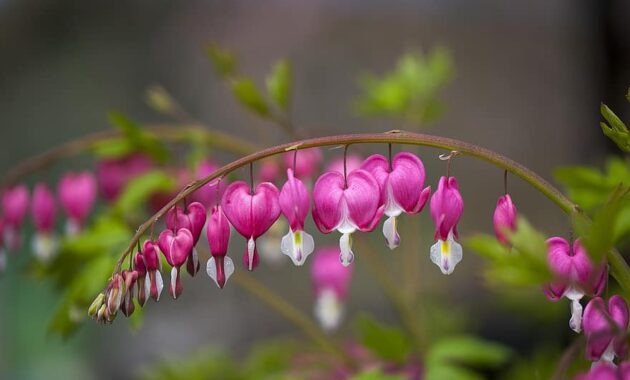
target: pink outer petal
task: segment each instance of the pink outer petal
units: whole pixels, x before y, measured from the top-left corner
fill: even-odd
[[[300,150],[297,153],[295,169],[295,176],[299,178],[308,178],[314,176],[318,170],[323,157],[322,153],[320,148],[311,148]],[[284,166],[288,169],[293,168],[295,151],[289,151],[283,155]]]
[[[138,277],[142,278],[145,277],[147,272],[145,262],[144,256],[141,252],[137,252],[134,258],[134,270],[138,273]]]
[[[505,236],[505,231],[515,231],[516,229],[517,210],[512,201],[511,196],[507,194],[499,197],[493,216],[493,224],[497,240],[504,244],[508,244],[509,242],[507,236]]]
[[[191,199],[197,202],[199,202],[207,208],[209,208],[217,204],[228,185],[228,181],[226,179],[218,180],[220,179],[215,179],[193,193]],[[220,167],[214,161],[204,160],[198,165],[196,172],[196,179],[202,179],[215,172]]]
[[[172,230],[161,231],[159,238],[159,245],[167,260],[172,267],[179,267],[185,263],[187,258],[193,247],[193,237],[191,232],[188,229],[182,228],[177,231],[176,235]]]
[[[84,221],[88,215],[96,199],[97,187],[96,181],[93,175],[88,172],[83,172],[79,173],[69,173],[63,176],[58,185],[58,190],[60,202],[69,218],[74,219],[80,223]]]
[[[627,303],[620,295],[613,295],[608,302],[608,310],[612,319],[616,322],[618,328],[624,332],[627,330],[629,321],[629,312]],[[618,357],[623,357],[627,354],[628,348],[625,337],[617,335],[614,339],[614,350]]]
[[[17,186],[6,190],[2,197],[2,206],[4,219],[7,224],[17,228],[21,225],[24,218],[27,212],[29,204],[29,189],[24,185],[19,185]]]
[[[602,355],[612,340],[613,336],[610,332],[611,329],[606,314],[608,311],[603,299],[599,297],[590,300],[584,311],[583,316],[582,326],[587,339],[586,358],[593,361],[598,360]]]
[[[290,227],[292,231],[303,230],[304,228],[304,222],[310,208],[310,196],[308,190],[303,182],[293,176],[293,172],[291,169],[287,169],[287,175],[288,179],[282,188],[279,198],[279,204],[283,214],[289,222]]]
[[[188,205],[187,210],[188,217],[190,221],[191,228],[190,232],[192,233],[195,245],[198,242],[207,218],[206,211],[205,207],[199,202],[193,202]]]
[[[142,253],[146,268],[147,271],[155,271],[159,269],[160,265],[158,249],[158,244],[150,240],[146,240],[143,246]]]
[[[222,210],[221,206],[216,206],[212,208],[211,215],[208,222],[207,229],[207,237],[209,244],[211,253],[213,257],[222,257],[226,255],[229,243],[230,235],[230,226],[228,220]]]
[[[192,229],[189,218],[185,213],[182,207],[176,206],[168,211],[166,215],[166,224],[167,228],[172,229],[170,230],[176,231],[181,228],[185,228],[190,230]]]
[[[562,284],[548,284],[543,287],[543,290],[547,298],[551,301],[556,302],[554,301],[559,301],[563,296],[566,290],[566,285]]]
[[[326,172],[319,177],[314,186],[313,193],[313,211],[312,215],[318,229],[323,233],[329,233],[333,231],[341,221],[342,213],[341,204],[344,194],[344,181],[343,174],[336,172]]]
[[[463,212],[463,200],[459,192],[457,182],[454,176],[449,178],[442,176],[439,181],[437,190],[432,195],[430,203],[431,215],[436,226],[435,239],[447,240],[449,232],[452,231],[457,238],[457,224]]]
[[[350,173],[347,177],[348,188],[344,190],[344,196],[348,210],[348,216],[351,222],[361,231],[365,232],[372,231],[375,227],[383,213],[384,209],[380,204],[380,199],[378,183],[370,173],[362,169],[358,169]]]
[[[404,211],[411,214],[418,213],[423,207],[428,196],[428,192],[423,193],[425,177],[425,171],[422,161],[415,155],[409,152],[401,152],[396,155],[392,161],[392,170],[389,176],[389,183],[396,203],[402,207]]]
[[[50,232],[54,228],[56,211],[56,205],[54,195],[45,183],[39,183],[34,187],[31,210],[33,221],[37,230],[41,232]]]
[[[619,365],[618,370],[620,377],[621,380],[625,380],[630,379],[630,361],[624,361]]]
[[[238,181],[233,183],[227,188],[223,198],[222,207],[225,214],[230,222],[240,234],[247,238],[257,238],[266,232],[280,215],[279,195],[279,191],[273,184],[266,182],[262,183],[257,186],[253,195],[250,192],[249,186],[244,181]]]
[[[389,170],[389,163],[387,159],[383,156],[379,154],[375,154],[370,156],[365,160],[361,166],[361,169],[368,171],[374,178],[377,182],[379,186],[380,196],[380,203],[385,205],[386,199],[386,188],[388,179],[390,175]]]
[[[340,252],[338,247],[324,247],[315,252],[311,269],[311,275],[316,296],[326,289],[330,289],[334,290],[339,298],[343,300],[347,297],[348,289],[352,275],[352,266],[344,267],[339,260],[339,256]]]
[[[614,366],[610,364],[606,363],[600,363],[591,369],[586,379],[591,380],[626,380],[623,378],[618,377],[618,369]]]

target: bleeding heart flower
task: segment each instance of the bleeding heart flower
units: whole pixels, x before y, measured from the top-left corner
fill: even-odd
[[[615,356],[620,358],[624,358],[628,350],[625,334],[628,327],[629,319],[629,312],[627,304],[621,296],[615,295],[608,300],[607,306],[602,298],[598,297],[591,299],[585,308],[583,324],[587,341],[586,356],[588,360],[596,361],[600,360],[609,362],[613,361]]]
[[[376,226],[385,209],[380,203],[380,193],[378,184],[370,173],[360,168],[351,172],[345,181],[343,174],[336,172],[328,172],[319,177],[314,187],[313,194],[314,203],[313,210],[313,218],[319,230],[323,233],[327,234],[335,230],[339,231],[342,235],[340,239],[340,260],[346,267],[355,259],[351,247],[351,234],[357,230],[364,232],[372,231]]]
[[[121,192],[130,180],[147,172],[152,168],[153,164],[150,158],[143,154],[132,154],[121,158],[101,160],[97,163],[96,174],[100,191],[103,197],[107,201],[112,201],[118,198]]]
[[[124,280],[120,273],[115,273],[112,277],[108,285],[106,292],[106,302],[107,312],[110,317],[108,320],[112,320],[121,306],[125,291]]]
[[[56,208],[55,199],[53,194],[45,183],[38,183],[34,188],[31,208],[33,221],[37,231],[33,239],[32,244],[35,255],[41,262],[48,262],[54,256],[57,250],[58,243],[53,231],[55,222]]]
[[[134,313],[135,307],[133,299],[133,295],[135,290],[135,286],[138,278],[138,273],[133,270],[123,270],[122,274],[124,281],[124,295],[122,303],[120,307],[121,310],[126,317],[128,317]]]
[[[146,240],[143,245],[143,248],[141,252],[142,260],[143,260],[148,277],[148,281],[145,279],[145,293],[151,296],[155,301],[159,301],[160,296],[163,288],[163,281],[160,270],[161,270],[161,261],[159,255],[159,251],[158,244],[150,240]]]
[[[304,223],[310,207],[310,196],[308,190],[302,181],[294,177],[292,169],[287,169],[287,175],[288,179],[282,188],[279,197],[279,203],[283,214],[287,219],[289,223],[289,233],[282,238],[281,247],[282,253],[290,257],[295,265],[301,266],[314,249],[314,241],[311,235],[304,231]]]
[[[146,304],[150,290],[151,285],[149,283],[146,279],[147,271],[144,256],[141,251],[138,251],[134,258],[134,270],[137,274],[137,297],[139,305],[142,307]]]
[[[400,152],[393,159],[390,166],[388,159],[381,155],[376,154],[367,158],[361,167],[373,175],[379,185],[380,191],[380,201],[385,207],[384,212],[388,217],[383,226],[383,233],[389,248],[394,250],[400,243],[400,237],[397,231],[397,224],[396,217],[402,213],[413,214],[419,213],[423,208],[430,194],[431,188],[427,187],[423,189],[425,177],[423,162],[416,156],[409,152]]]
[[[222,289],[229,278],[233,273],[235,268],[232,259],[226,256],[230,237],[230,226],[227,218],[223,212],[221,206],[216,206],[212,208],[210,217],[208,221],[207,230],[207,237],[210,249],[211,257],[208,261],[206,267],[209,277],[214,280],[218,287]]]
[[[439,181],[437,189],[431,198],[430,204],[431,216],[436,226],[435,237],[438,241],[431,247],[430,260],[440,268],[443,274],[451,274],[458,263],[462,260],[463,254],[461,245],[457,243],[454,239],[458,237],[457,224],[463,212],[463,200],[458,190],[457,182],[455,178],[442,176]]]
[[[588,373],[582,374],[575,377],[574,380],[626,380],[630,379],[630,361],[625,361],[616,366],[612,363],[604,361],[597,364],[594,364]]]
[[[280,214],[279,195],[279,191],[273,184],[266,182],[259,184],[253,193],[245,182],[241,181],[233,182],[226,190],[222,202],[222,208],[228,220],[241,235],[248,239],[247,249],[243,256],[243,263],[250,271],[258,265],[258,255],[255,240],[267,231],[278,218]]]
[[[5,226],[3,239],[6,245],[9,250],[15,250],[19,248],[21,244],[20,233],[21,226],[28,209],[29,203],[29,189],[24,185],[19,185],[4,191],[2,198],[2,204]]]
[[[580,302],[581,298],[586,294],[593,296],[597,296],[601,294],[606,285],[607,275],[607,267],[603,264],[594,268],[585,250],[578,239],[573,244],[572,250],[567,241],[560,237],[554,237],[547,240],[548,247],[547,262],[555,278],[554,282],[544,287],[544,291],[548,299],[552,301],[557,301],[563,297],[570,299],[572,315],[569,324],[576,333],[581,332],[582,309]]]
[[[165,230],[160,233],[159,238],[159,246],[167,261],[172,266],[171,275],[171,280],[169,290],[174,299],[180,296],[183,289],[180,277],[180,267],[186,262],[189,255],[193,248],[194,238],[191,232],[185,228],[179,228],[176,233],[171,230]]]
[[[315,315],[321,326],[326,330],[333,330],[339,326],[343,315],[344,304],[347,297],[349,284],[352,276],[352,267],[346,267],[339,262],[339,258],[340,252],[338,248],[330,247],[326,247],[320,249],[315,253],[311,270],[312,280],[316,298],[315,307]]]
[[[223,193],[228,185],[228,181],[224,179],[215,179],[196,191],[191,195],[191,199],[200,203],[208,209],[219,202]],[[207,177],[219,169],[219,165],[209,160],[202,160],[197,167],[195,179],[201,179]]]
[[[88,172],[82,172],[80,173],[68,173],[61,178],[58,187],[58,191],[60,202],[68,218],[67,230],[70,235],[74,235],[80,231],[84,222],[95,202],[97,190],[96,180],[92,174]]]
[[[190,231],[193,237],[193,247],[188,255],[186,268],[189,274],[193,276],[199,271],[200,265],[198,257],[198,253],[195,247],[201,235],[204,226],[206,222],[206,209],[200,202],[193,202],[187,206],[186,210],[183,209],[177,206],[169,210],[166,217],[166,224],[168,228],[174,231],[184,228]]]
[[[497,240],[503,244],[509,244],[508,237],[504,234],[508,231],[512,232],[516,231],[517,214],[517,210],[509,194],[504,195],[499,197],[493,216],[493,222],[495,233]]]
[[[323,158],[323,156],[320,148],[311,148],[307,149],[299,150],[296,158],[294,151],[285,153],[283,157],[284,164],[286,169],[293,168],[295,177],[304,178],[312,178],[317,172]],[[294,157],[295,159],[295,168],[294,165]]]

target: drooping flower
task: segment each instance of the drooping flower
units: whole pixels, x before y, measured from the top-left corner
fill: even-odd
[[[176,299],[181,295],[183,288],[181,283],[180,272],[181,266],[185,264],[189,255],[193,248],[193,244],[194,238],[189,229],[181,228],[175,232],[169,229],[162,231],[159,236],[159,247],[168,262],[171,266],[171,278],[169,290],[172,297]]]
[[[442,176],[439,181],[437,190],[433,194],[430,201],[430,207],[431,215],[436,227],[435,234],[436,243],[431,247],[430,260],[439,267],[443,274],[451,274],[457,264],[461,261],[463,256],[462,247],[454,239],[458,237],[457,224],[463,212],[463,200],[459,192],[457,182],[455,178]]]
[[[283,157],[285,169],[293,168],[295,177],[307,179],[312,178],[317,172],[321,163],[323,156],[320,148],[311,148],[307,149],[299,150],[296,158],[295,152],[286,152]],[[294,165],[294,157],[295,159],[295,168]]]
[[[169,210],[166,217],[166,226],[174,232],[182,228],[187,229],[193,235],[193,245],[191,250],[188,254],[186,268],[189,274],[193,276],[199,271],[200,265],[196,248],[194,248],[199,240],[204,226],[206,222],[206,209],[200,202],[192,202],[184,209],[178,206],[177,206]]]
[[[18,249],[21,243],[20,232],[23,221],[28,209],[29,203],[29,189],[24,185],[18,185],[16,186],[5,190],[2,197],[2,207],[4,215],[4,221],[5,225],[4,234],[4,241],[8,250],[14,250]]]
[[[360,168],[347,174],[347,180],[340,172],[327,172],[320,176],[315,184],[313,192],[313,218],[319,230],[323,233],[327,234],[335,230],[339,231],[342,235],[340,239],[340,260],[346,267],[355,259],[352,251],[351,234],[357,230],[368,233],[374,229],[383,213],[384,208],[380,203],[380,193],[378,184],[370,173]]]
[[[252,193],[249,186],[243,181],[236,181],[229,186],[226,190],[222,202],[222,209],[232,226],[243,236],[248,240],[247,247],[243,257],[243,263],[251,272],[258,264],[259,259],[256,247],[256,239],[266,232],[278,218],[281,211],[279,203],[279,191],[272,183],[264,182],[259,184]]]
[[[138,277],[138,273],[134,270],[123,270],[122,274],[124,281],[124,296],[120,308],[124,315],[128,317],[134,313],[135,307],[133,299],[136,284]]]
[[[607,277],[607,265],[600,265],[595,269],[579,239],[574,241],[572,248],[567,241],[560,237],[553,237],[547,240],[548,249],[547,260],[550,268],[555,277],[554,282],[544,287],[544,291],[548,299],[552,301],[557,301],[563,297],[570,299],[572,315],[569,324],[574,331],[579,333],[581,331],[582,309],[580,301],[585,294],[596,296],[600,295],[606,285]]]
[[[593,361],[600,361],[612,362],[616,356],[619,358],[624,358],[628,351],[628,346],[625,335],[629,321],[629,312],[627,303],[621,296],[615,295],[609,298],[607,305],[602,298],[596,297],[590,300],[585,309],[584,314],[583,326],[587,341],[586,354],[587,359]]]
[[[161,261],[159,255],[159,251],[158,244],[150,240],[146,240],[143,245],[143,248],[140,254],[148,276],[148,280],[145,280],[145,293],[151,296],[155,301],[159,301],[160,296],[163,288],[163,280],[161,274]]]
[[[106,300],[107,315],[112,318],[106,318],[111,321],[115,316],[121,305],[124,295],[125,290],[124,283],[124,279],[120,273],[115,273],[112,277],[108,285],[106,292]]]
[[[208,209],[219,202],[223,193],[229,184],[226,179],[215,179],[210,182],[191,194],[191,199],[200,203]],[[197,167],[195,174],[195,179],[202,179],[215,172],[219,167],[215,162],[208,160],[202,160]]]
[[[363,158],[361,156],[354,154],[348,154],[345,160],[346,173],[349,173],[357,169],[361,168],[363,162]],[[332,160],[328,165],[325,172],[331,171],[335,172],[344,173],[344,160],[341,156]]]
[[[352,267],[343,266],[339,261],[339,256],[340,252],[338,248],[330,247],[319,248],[314,255],[311,271],[312,280],[316,299],[314,310],[315,315],[321,326],[326,330],[333,330],[338,327],[343,316],[344,308],[344,304],[348,293],[348,289],[352,274]]]
[[[118,197],[130,180],[147,172],[152,168],[153,164],[150,158],[143,154],[132,154],[121,158],[109,159],[102,160],[97,163],[96,170],[96,175],[100,192],[106,201],[112,201],[118,198]]]
[[[506,231],[514,232],[516,230],[517,214],[517,210],[509,194],[504,195],[499,197],[493,216],[493,224],[497,240],[503,244],[510,244],[506,235]]]
[[[314,241],[311,235],[304,231],[304,223],[310,207],[310,196],[308,190],[302,181],[294,177],[292,169],[287,169],[287,181],[282,188],[279,197],[279,204],[283,214],[289,223],[289,233],[282,238],[281,247],[282,253],[290,257],[293,262],[296,266],[301,266],[314,249]]]
[[[397,222],[396,217],[402,213],[413,214],[419,213],[423,208],[430,194],[431,187],[424,188],[425,173],[422,161],[415,155],[409,152],[400,152],[393,159],[390,166],[388,159],[381,155],[376,154],[367,158],[361,167],[373,175],[379,185],[380,191],[380,201],[385,207],[384,212],[388,217],[383,226],[383,232],[389,249],[395,249],[400,243],[400,237],[397,231]]]
[[[67,227],[68,234],[73,235],[80,231],[95,202],[97,191],[97,185],[94,176],[88,172],[83,172],[79,173],[67,173],[61,179],[58,185],[58,193],[60,202],[68,218]]]
[[[620,363],[618,367],[612,363],[603,361],[595,365],[586,373],[581,374],[575,377],[574,380],[626,380],[630,379],[630,361],[625,361]]]
[[[47,262],[55,255],[58,246],[58,242],[53,230],[55,225],[56,205],[54,195],[45,183],[38,183],[35,187],[33,193],[31,209],[33,221],[36,229],[36,233],[32,242],[33,250],[37,258],[43,262]]]
[[[214,280],[218,287],[222,289],[229,278],[234,272],[235,269],[233,261],[227,256],[227,252],[229,244],[230,234],[230,226],[227,218],[223,212],[221,206],[218,205],[212,208],[210,217],[208,221],[207,230],[207,239],[209,244],[211,256],[207,263],[206,269],[209,277]]]
[[[133,266],[134,270],[137,274],[137,297],[139,305],[142,307],[144,306],[147,300],[151,290],[151,286],[150,282],[146,279],[147,271],[144,256],[142,251],[138,251],[134,257]]]

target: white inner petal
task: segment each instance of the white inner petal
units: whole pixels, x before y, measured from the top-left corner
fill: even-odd
[[[225,255],[224,260],[224,268],[226,285],[228,280],[231,276],[232,276],[235,270],[235,266],[231,258]]]
[[[249,238],[247,246],[249,263],[249,271],[253,271],[253,264],[255,248],[255,242],[253,238]]]
[[[173,298],[177,299],[176,288],[176,283],[178,271],[179,270],[175,267],[173,267],[171,271],[171,278],[170,283],[171,291]]]
[[[354,255],[352,251],[352,241],[351,234],[345,232],[340,238],[340,260],[342,264],[347,267],[352,263],[354,259]]]
[[[200,265],[198,253],[196,247],[193,247],[192,254],[192,258],[194,266],[194,271],[196,272],[200,269]]]
[[[32,243],[32,248],[37,259],[44,263],[47,263],[56,255],[58,246],[58,240],[54,235],[48,234],[37,233],[34,237]]]
[[[281,252],[292,259],[294,265],[299,266],[303,265],[306,259],[314,250],[314,240],[310,234],[299,230],[294,232],[290,230],[282,239],[281,244]]]
[[[158,302],[160,297],[164,286],[162,277],[160,271],[155,271],[155,279],[157,291],[157,300]]]
[[[327,331],[331,331],[335,329],[339,326],[343,316],[343,310],[344,312],[343,303],[338,298],[334,290],[330,289],[324,289],[317,297],[314,308],[314,313],[316,318],[323,329]]]
[[[451,274],[458,263],[462,260],[463,254],[462,247],[454,240],[452,231],[451,230],[446,241],[438,240],[430,249],[430,260],[439,267],[443,274]]]
[[[349,218],[349,213],[347,203],[344,197],[340,203],[341,216],[340,221],[336,228],[340,233],[345,234],[349,234],[355,232],[357,227]]]
[[[216,261],[214,257],[209,257],[211,258],[207,261],[206,270],[207,273],[210,278],[215,281],[218,287],[219,285],[217,279]]]
[[[571,300],[571,317],[569,323],[570,328],[577,333],[581,333],[582,318],[583,308],[578,298],[573,300]]]
[[[400,237],[397,231],[397,221],[396,216],[390,216],[386,220],[383,225],[383,234],[386,240],[388,247],[392,250],[398,247],[400,243]]]
[[[385,215],[392,217],[398,216],[402,213],[403,209],[398,205],[394,198],[391,184],[390,184],[388,180],[386,187],[385,207],[384,211]]]

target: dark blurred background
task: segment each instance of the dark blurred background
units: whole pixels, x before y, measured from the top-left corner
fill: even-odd
[[[358,94],[357,77],[364,72],[382,73],[393,66],[399,56],[410,49],[429,49],[439,44],[449,48],[455,60],[456,78],[443,94],[448,112],[429,132],[462,139],[502,152],[549,178],[556,166],[580,163],[603,164],[606,153],[614,149],[599,132],[599,105],[602,100],[627,121],[630,115],[623,99],[630,81],[630,1],[538,1],[518,2],[450,0],[254,1],[132,1],[0,0],[0,172],[4,172],[22,159],[84,134],[109,128],[106,113],[115,108],[140,121],[161,121],[144,103],[144,90],[152,84],[162,84],[189,112],[212,127],[248,136],[259,121],[244,113],[214,73],[202,49],[210,40],[237,52],[243,70],[260,82],[276,58],[286,57],[293,61],[295,74],[294,119],[311,136],[345,132],[380,131],[401,127],[394,122],[359,119],[350,110],[351,99]],[[192,352],[202,345],[214,344],[242,353],[256,339],[290,333],[295,330],[233,286],[220,293],[206,278],[187,282],[185,296],[176,303],[168,299],[150,308],[143,328],[132,335],[123,320],[108,328],[89,324],[66,342],[45,332],[48,318],[59,301],[46,285],[10,272],[0,280],[0,377],[15,379],[73,378],[88,379],[129,378],[154,360]],[[526,318],[503,318],[479,274],[479,259],[468,251],[462,264],[447,282],[426,259],[425,285],[446,288],[450,303],[471,312],[471,329],[519,348],[553,331],[536,331]],[[464,157],[453,165],[467,204],[460,231],[464,234],[491,230],[491,213],[497,196],[502,190],[502,172]],[[516,179],[509,184],[520,210],[546,233],[567,235],[569,226],[565,218],[547,200]],[[305,311],[310,311],[312,299],[307,268],[263,268],[256,275]],[[385,320],[393,318],[391,308],[368,275],[359,269],[353,281],[349,315],[366,310]],[[444,170],[435,150],[421,149],[431,185]],[[422,214],[425,244],[417,250],[428,257],[432,226],[427,212]],[[273,131],[271,141],[283,141],[282,135]]]

